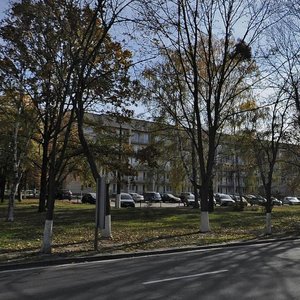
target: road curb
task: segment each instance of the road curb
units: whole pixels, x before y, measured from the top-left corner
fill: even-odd
[[[96,254],[92,256],[65,257],[61,257],[54,259],[48,259],[44,257],[42,260],[31,262],[9,262],[0,264],[0,271],[14,270],[19,269],[26,269],[40,267],[53,266],[57,266],[67,264],[71,264],[87,262],[101,261],[118,259],[138,257],[154,255],[176,253],[209,249],[219,249],[224,248],[245,246],[249,245],[266,244],[299,240],[300,237],[289,237],[283,238],[266,239],[246,241],[240,241],[227,243],[196,246],[191,246],[176,248],[159,249],[150,251],[142,251],[125,253],[105,254]],[[48,256],[51,258],[51,255]]]

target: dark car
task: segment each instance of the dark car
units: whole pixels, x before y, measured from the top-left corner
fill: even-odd
[[[240,205],[247,206],[248,206],[248,202],[244,196],[236,195],[237,194],[233,194],[231,195],[230,195],[232,199],[236,202],[236,204],[240,206]]]
[[[163,202],[168,202],[177,203],[181,202],[181,199],[178,197],[177,197],[170,193],[165,193],[164,195],[163,193],[161,197]]]
[[[88,194],[84,194],[82,197],[81,201],[82,203],[86,203],[95,204],[96,202],[96,193],[86,193]]]
[[[246,198],[248,202],[251,206],[256,205],[265,206],[267,201],[264,197],[257,195],[247,195]]]
[[[71,200],[72,198],[72,191],[71,191],[67,189],[60,189],[62,190],[58,190],[56,196],[57,199],[61,200],[66,199]]]
[[[120,206],[123,207],[135,207],[135,202],[130,194],[126,193],[121,193],[120,196]]]
[[[236,202],[235,201],[230,195],[221,193],[216,193],[218,194],[215,194],[216,203],[217,203],[221,206],[230,206],[235,205]]]
[[[145,192],[144,195],[144,200],[147,201],[154,202],[158,202],[162,200],[161,195],[157,192]]]

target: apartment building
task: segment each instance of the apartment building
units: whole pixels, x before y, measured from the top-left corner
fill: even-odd
[[[106,140],[104,143],[110,143],[108,147],[115,150],[115,154],[112,152],[106,157],[114,162],[111,164],[102,157],[98,157],[97,162],[102,176],[105,176],[110,185],[110,194],[117,194],[118,188],[123,192],[133,192],[142,193],[146,191],[154,191],[162,193],[169,192],[180,192],[178,187],[175,188],[172,173],[174,173],[174,161],[179,159],[174,138],[174,127],[143,120],[124,118],[118,118],[105,115],[88,114],[86,124],[85,134],[89,136],[91,140],[98,140],[101,144],[101,139]],[[77,194],[93,191],[95,188],[93,184],[87,185],[81,184],[79,176],[75,177],[70,175],[67,179],[65,186]],[[176,179],[182,177],[183,182],[180,186],[191,188],[190,184],[185,178],[185,173],[182,168],[180,177],[177,173]],[[110,135],[110,141],[106,138]],[[153,153],[157,150],[158,153]],[[146,157],[139,157],[144,155]]]
[[[99,140],[100,144],[110,136],[107,148],[113,149],[110,153],[98,158],[99,169],[110,184],[110,194],[116,194],[119,190],[123,192],[133,192],[142,193],[146,191],[167,192],[178,194],[183,191],[194,191],[189,179],[191,175],[185,166],[191,165],[190,152],[187,148],[184,154],[179,149],[178,133],[173,126],[168,126],[150,121],[135,119],[110,117],[106,115],[87,114],[87,121],[86,134],[93,140]],[[237,193],[248,194],[264,194],[263,187],[257,166],[244,149],[236,148],[236,144],[232,143],[228,137],[224,137],[216,152],[215,172],[213,182],[214,192],[233,194]],[[298,179],[298,170],[294,169],[293,174],[289,173],[283,163],[277,165],[274,175],[274,195],[294,195],[299,192],[292,182]],[[69,176],[65,186],[75,193],[82,193],[95,190],[94,184],[82,185],[79,177]],[[282,149],[279,156],[287,156],[286,150]],[[182,161],[183,155],[186,160],[183,165]],[[188,141],[184,147],[190,147]],[[143,157],[138,157],[144,150]],[[152,153],[155,149],[159,153]]]

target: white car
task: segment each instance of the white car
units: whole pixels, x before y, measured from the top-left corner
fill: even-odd
[[[144,196],[137,193],[130,193],[130,194],[135,202],[143,202],[144,200]]]
[[[195,197],[193,193],[189,192],[182,192],[179,197],[184,204],[184,205],[189,206],[190,206],[194,205],[195,201]]]
[[[284,197],[283,202],[283,204],[296,205],[300,204],[300,200],[296,197]]]

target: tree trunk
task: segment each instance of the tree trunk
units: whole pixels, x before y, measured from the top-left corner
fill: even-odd
[[[120,193],[117,193],[116,195],[115,204],[115,208],[120,208],[120,201],[121,197]]]
[[[201,211],[201,217],[200,228],[200,232],[203,233],[210,232],[209,216],[208,211]]]
[[[200,232],[204,233],[210,231],[209,217],[208,208],[208,186],[204,185],[202,185],[200,190],[201,200],[201,217],[200,228]]]
[[[13,222],[14,220],[14,214],[15,198],[15,194],[12,190],[10,193],[8,206],[7,221],[9,222]]]
[[[5,192],[6,182],[6,177],[3,175],[1,175],[0,178],[0,191],[1,191],[0,195],[1,203],[5,202],[4,201]]]
[[[101,236],[105,238],[112,238],[111,223],[111,211],[110,207],[109,192],[109,184],[106,184],[106,207],[105,224],[105,229],[101,231]]]
[[[193,185],[195,200],[193,208],[199,209],[198,208],[200,207],[199,200],[199,196],[197,184],[195,184],[197,181],[197,175],[196,162],[195,147],[193,141],[191,141],[192,153],[192,171]]]
[[[47,220],[46,218],[44,227],[43,240],[42,245],[41,252],[47,254],[51,254],[52,250],[52,242],[53,224],[53,219],[51,220]]]
[[[267,235],[271,235],[272,233],[271,219],[272,207],[271,193],[272,185],[272,170],[271,170],[269,175],[267,184],[265,185],[266,195],[267,201],[265,209],[266,209],[266,233]]]
[[[266,213],[266,233],[267,235],[271,235],[272,233],[272,226],[271,217],[271,213]]]
[[[48,171],[47,173],[48,167],[48,141],[45,140],[43,144],[43,151],[42,164],[40,182],[40,186],[39,205],[38,212],[43,212],[46,210],[46,206],[47,188],[47,179]]]
[[[14,221],[14,210],[16,197],[18,189],[20,179],[17,171],[14,172],[16,172],[15,175],[16,176],[13,183],[12,182],[10,193],[8,207],[7,221],[12,222]]]
[[[18,187],[21,179],[21,175],[19,174],[20,158],[18,158],[18,140],[19,126],[19,122],[16,122],[15,124],[13,140],[13,154],[14,160],[13,164],[14,172],[14,177],[13,182],[11,186],[10,196],[9,199],[8,208],[7,221],[12,222],[14,221],[14,211],[15,201],[16,195],[18,191]]]
[[[83,148],[84,153],[87,159],[93,175],[95,182],[97,182],[97,179],[101,177],[98,171],[97,165],[92,152],[91,151],[84,134],[83,127],[84,129],[84,114],[83,109],[78,108],[76,113],[77,117],[78,127],[77,125],[79,139],[81,144]],[[108,194],[108,190],[107,189],[106,208],[106,212],[108,212],[105,218],[105,231],[102,231],[102,236],[105,237],[111,237],[111,227],[110,206],[110,202]]]
[[[111,216],[110,214],[105,216],[105,229],[102,229],[101,232],[101,236],[104,238],[110,238],[112,237],[111,224]]]
[[[208,202],[208,210],[209,212],[213,212],[214,210],[214,200],[213,185],[213,181],[211,180],[209,187],[208,200],[209,204]]]
[[[45,223],[44,228],[43,240],[42,243],[41,252],[46,254],[50,254],[52,251],[52,240],[54,212],[55,197],[54,196],[55,192],[54,189],[56,190],[54,186],[54,184],[49,182],[49,193],[47,201],[47,210]]]
[[[53,224],[54,214],[55,196],[57,189],[57,183],[55,179],[58,172],[55,168],[56,166],[57,150],[57,146],[58,134],[55,134],[53,139],[52,146],[51,154],[49,162],[49,172],[48,187],[47,210],[45,223],[43,240],[41,250],[42,253],[49,254],[52,252],[52,236]],[[60,129],[60,125],[56,125],[56,130],[58,130],[58,126]],[[61,124],[58,120],[56,124]]]

